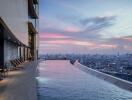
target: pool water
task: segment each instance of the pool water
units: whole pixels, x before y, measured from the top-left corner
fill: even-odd
[[[39,76],[37,77],[38,83],[38,96],[39,100],[132,100],[132,93],[126,90],[120,88],[110,83],[100,79],[90,74],[85,72],[70,64],[71,63],[67,60],[49,60],[45,61],[42,61],[38,66],[39,72]]]

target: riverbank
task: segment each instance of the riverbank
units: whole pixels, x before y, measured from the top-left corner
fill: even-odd
[[[0,100],[37,100],[37,93],[36,88],[37,82],[35,78],[35,77],[37,74],[36,68],[37,66],[37,61],[33,61],[35,62],[28,62],[22,66],[24,66],[24,69],[13,71],[9,72],[9,73],[8,77],[1,81],[0,82]]]
[[[90,74],[102,79],[107,81],[117,86],[126,90],[128,90],[132,92],[132,82],[127,81],[113,76],[111,75],[106,74],[96,70],[90,68],[81,64],[77,61],[75,62],[75,66],[84,71],[90,73]]]

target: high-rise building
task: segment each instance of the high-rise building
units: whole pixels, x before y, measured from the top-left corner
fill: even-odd
[[[38,23],[39,13],[39,1],[37,0],[0,0],[0,66],[2,66],[6,63],[11,62],[9,61],[18,58],[22,58],[25,60],[26,60],[32,57],[33,60],[37,59],[38,53],[38,29],[39,21]]]

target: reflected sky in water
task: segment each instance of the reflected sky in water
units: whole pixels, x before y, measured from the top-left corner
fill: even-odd
[[[103,80],[97,78],[87,73],[82,71],[69,63],[69,61],[65,61],[61,60],[62,61],[56,60],[49,61],[51,60],[47,61],[44,61],[40,63],[38,67],[39,71],[39,77],[37,77],[38,83],[38,90],[39,100],[132,100],[132,93],[128,91],[121,89],[114,85]]]

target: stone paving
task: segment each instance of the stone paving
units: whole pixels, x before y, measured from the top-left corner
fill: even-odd
[[[24,69],[14,71],[10,71],[8,77],[1,81],[0,82],[0,100],[37,100],[37,92],[36,90],[37,82],[35,78],[35,77],[37,74],[36,65],[37,67],[37,61],[33,61],[35,62],[28,62],[22,66],[24,66]]]

